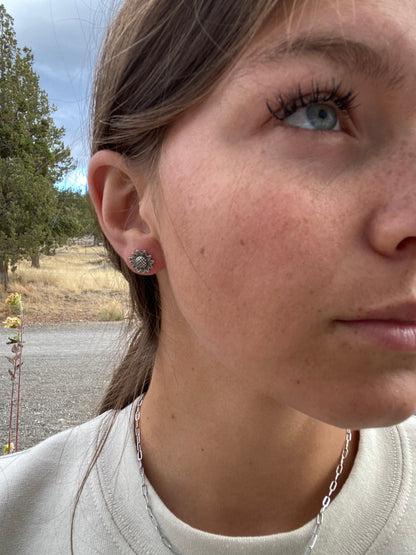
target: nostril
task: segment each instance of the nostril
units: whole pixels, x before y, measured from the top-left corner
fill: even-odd
[[[407,237],[400,242],[397,246],[397,250],[401,251],[411,247],[413,244],[413,248],[415,248],[416,244],[416,237],[410,236],[411,237]]]

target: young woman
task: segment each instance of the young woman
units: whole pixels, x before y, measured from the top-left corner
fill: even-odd
[[[149,554],[356,554],[399,555],[416,553],[415,498],[416,378],[416,108],[412,95],[416,86],[416,9],[412,0],[304,0],[127,0],[110,28],[96,75],[93,114],[92,157],[89,170],[90,192],[114,262],[129,281],[135,321],[131,343],[102,404],[101,417],[1,462],[1,553]]]

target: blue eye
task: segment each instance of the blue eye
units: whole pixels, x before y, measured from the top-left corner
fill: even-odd
[[[322,91],[317,83],[312,82],[308,94],[303,93],[299,84],[294,92],[287,94],[279,94],[276,98],[276,107],[272,107],[270,102],[266,99],[266,107],[272,116],[287,126],[310,130],[342,132],[351,120],[350,116],[355,106],[354,104],[357,96],[352,89],[344,93],[342,84],[334,82]]]
[[[329,104],[325,103],[315,103],[307,106],[298,108],[294,113],[281,119],[288,125],[305,129],[328,131],[341,131],[341,127],[337,113],[337,110]]]

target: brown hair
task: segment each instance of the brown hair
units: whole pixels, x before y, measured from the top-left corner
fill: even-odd
[[[183,113],[206,97],[217,84],[219,79],[249,44],[275,8],[281,5],[285,8],[285,0],[126,0],[108,30],[96,68],[91,109],[92,141],[92,154],[103,149],[109,149],[123,155],[127,161],[139,162],[151,173],[157,169],[158,158],[167,128]],[[112,262],[128,281],[131,301],[130,339],[126,353],[113,375],[109,386],[99,408],[100,414],[112,409],[103,421],[95,450],[76,496],[71,522],[71,554],[73,549],[75,514],[84,486],[106,442],[118,410],[130,404],[149,385],[159,337],[161,318],[158,282],[155,276],[140,276],[132,272],[105,238],[105,243]]]
[[[92,110],[92,154],[102,149],[110,149],[125,156],[127,160],[138,161],[151,170],[156,168],[159,154],[166,130],[178,116],[208,95],[224,72],[247,46],[271,13],[282,0],[127,0],[109,28],[102,49],[95,77]],[[116,370],[100,407],[100,413],[110,409],[122,409],[135,399],[149,384],[158,342],[161,318],[158,285],[156,276],[142,277],[134,274],[106,240],[110,258],[117,269],[121,271],[129,284],[132,312],[131,340],[124,358]]]

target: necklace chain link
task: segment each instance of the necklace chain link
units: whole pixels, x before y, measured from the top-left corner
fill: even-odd
[[[305,551],[304,555],[310,555],[315,547],[323,520],[323,516],[331,501],[331,497],[338,485],[338,481],[344,469],[344,462],[348,455],[350,442],[352,438],[352,433],[350,429],[346,429],[345,445],[342,451],[340,461],[336,469],[335,476],[329,487],[329,492],[323,499],[321,508],[316,518],[313,532],[307,547]]]
[[[157,532],[162,542],[170,551],[176,555],[180,555],[174,548],[167,536],[165,536],[154,514],[150,504],[148,490],[145,478],[143,463],[143,454],[141,444],[140,417],[141,419],[141,407],[144,397],[143,393],[139,398],[135,414],[135,422],[136,444],[137,459],[139,464],[139,469],[141,480],[141,488],[146,507],[147,512],[153,525]]]
[[[168,550],[175,555],[181,555],[175,549],[169,539],[163,532],[155,516],[150,503],[148,489],[145,478],[143,462],[143,453],[141,443],[141,432],[140,427],[141,407],[145,394],[142,394],[138,399],[134,420],[135,424],[136,446],[137,458],[139,465],[139,469],[141,480],[141,488],[147,512],[151,521],[161,540]],[[323,499],[320,511],[316,516],[315,525],[310,540],[306,549],[303,555],[310,555],[315,547],[323,520],[324,513],[328,507],[331,501],[331,497],[337,488],[339,479],[344,469],[344,463],[349,451],[349,447],[352,437],[352,433],[350,429],[346,429],[346,434],[345,445],[342,451],[340,461],[335,472],[335,476],[330,485],[328,493]]]

